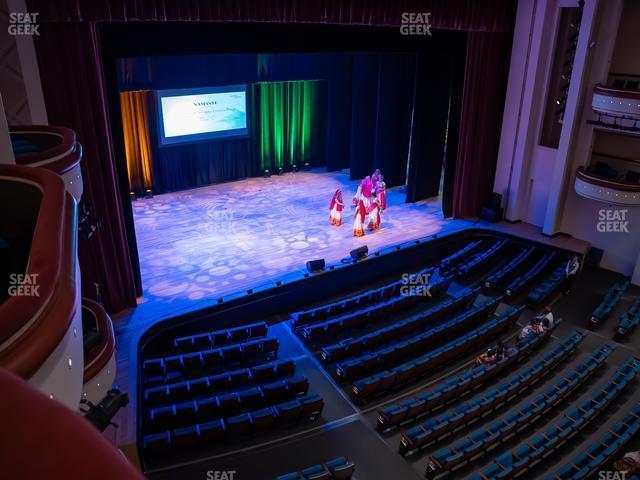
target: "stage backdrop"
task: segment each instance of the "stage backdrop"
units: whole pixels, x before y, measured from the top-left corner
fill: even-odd
[[[157,193],[190,188],[264,174],[264,169],[290,171],[294,165],[326,166],[329,171],[350,168],[351,179],[360,179],[380,168],[389,187],[405,184],[418,61],[418,53],[327,52],[323,53],[251,54],[223,54],[127,58],[118,60],[118,87],[127,99],[134,96],[130,89],[151,90],[206,87],[249,83],[248,102],[250,137],[170,146],[157,147],[156,102],[151,99],[145,104],[121,99],[120,103],[131,191],[142,192],[152,177],[152,190]],[[139,118],[148,119],[152,175],[143,177],[148,161],[144,155],[147,139],[142,138]],[[139,138],[143,144],[138,148],[131,147],[126,139]]]

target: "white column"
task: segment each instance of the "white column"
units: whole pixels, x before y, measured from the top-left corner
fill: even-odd
[[[11,143],[8,126],[1,94],[0,92],[0,164],[15,164],[15,160]]]
[[[549,176],[550,188],[543,228],[543,234],[552,235],[558,232],[562,217],[568,182],[572,177],[570,173],[575,145],[576,133],[580,127],[579,123],[582,117],[582,109],[585,92],[584,78],[588,70],[588,63],[593,32],[596,23],[599,0],[586,0],[580,25],[580,30],[574,59],[560,139],[555,159],[555,167]]]

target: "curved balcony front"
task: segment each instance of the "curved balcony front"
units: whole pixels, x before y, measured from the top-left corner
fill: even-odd
[[[576,174],[575,185],[574,187],[577,194],[590,199],[600,201],[608,204],[612,204],[630,206],[640,206],[640,184],[607,178],[587,171],[583,167],[579,167]]]

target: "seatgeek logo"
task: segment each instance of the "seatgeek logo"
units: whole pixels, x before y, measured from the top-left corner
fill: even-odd
[[[400,293],[403,296],[425,296],[432,297],[430,282],[431,278],[431,273],[421,274],[414,274],[404,273],[401,280]]]
[[[221,470],[208,470],[206,473],[206,480],[236,480],[236,470],[219,471]]]
[[[598,473],[598,480],[627,480],[626,472],[622,471],[614,471],[600,470]]]
[[[36,274],[9,274],[9,280],[8,295],[15,297],[40,297],[38,279],[39,274],[35,273]]]
[[[599,233],[629,233],[628,209],[600,209],[598,213],[598,221],[596,228]]]
[[[432,36],[431,29],[431,12],[403,12],[401,16],[400,34],[407,36]]]
[[[40,26],[37,20],[39,13],[35,12],[31,13],[15,12],[9,12],[9,18],[8,33],[12,36],[39,36],[40,34],[38,30]]]

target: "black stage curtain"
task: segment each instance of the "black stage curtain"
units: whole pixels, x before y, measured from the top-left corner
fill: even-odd
[[[250,158],[249,142],[246,138],[229,140],[198,143],[157,148],[153,164],[154,192],[160,193],[204,186],[216,183],[242,179],[254,175]]]
[[[373,169],[379,168],[384,175],[386,185],[391,187],[405,184],[406,171],[414,90],[414,84],[416,64],[416,54],[380,54],[378,68],[378,82],[376,122],[375,151]]]
[[[374,167],[378,93],[378,55],[365,55],[355,56],[353,64],[353,78],[351,88],[352,102],[350,148],[350,179],[360,179],[372,173]]]
[[[327,95],[328,100],[327,109],[327,145],[326,166],[328,171],[334,171],[349,168],[350,164],[350,151],[352,98],[353,66],[353,56],[346,54],[336,54],[333,61],[328,62],[327,78],[328,82]]]
[[[416,81],[416,96],[415,100],[413,134],[411,144],[411,157],[408,176],[406,202],[413,202],[438,195],[445,152],[445,138],[448,117],[450,96],[450,87],[452,79],[452,59],[450,54],[434,52],[426,56],[422,54],[418,55]],[[438,64],[438,69],[432,66]]]

